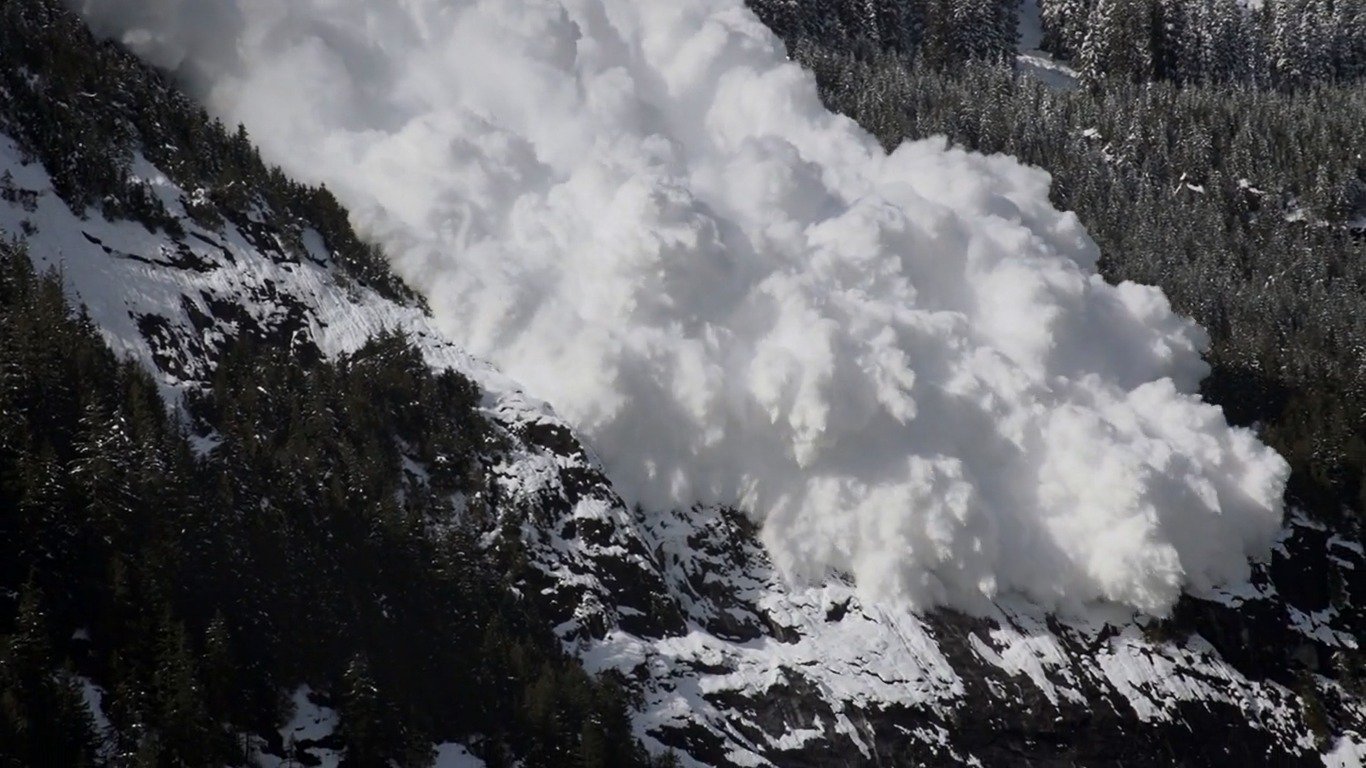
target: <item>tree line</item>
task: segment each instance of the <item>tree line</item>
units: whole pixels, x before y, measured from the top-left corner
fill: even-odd
[[[1366,5],[1356,0],[1264,0],[1256,5],[1240,0],[1040,0],[1045,49],[1074,64],[1091,83],[1113,78],[1137,82],[1160,80],[1183,84],[1237,83],[1294,90],[1318,83],[1351,83],[1366,77]]]
[[[1232,83],[1289,90],[1317,84],[1358,82],[1366,76],[1366,5],[1358,0],[1199,0],[1037,0],[1043,34],[1042,49],[1075,66],[1092,86],[1110,78],[1132,82],[1168,81],[1178,84]],[[867,60],[889,53],[935,69],[954,68],[969,62],[1008,62],[1015,57],[1021,0],[833,0],[819,3],[788,0],[749,0],[749,5],[763,21],[790,45],[806,44]]]
[[[793,2],[789,0],[750,0],[749,5],[765,24],[790,43],[801,40],[866,57],[888,52],[921,59],[936,66],[950,66],[971,60],[1005,61],[1012,58],[1016,49],[1019,0],[834,0],[818,3]]]

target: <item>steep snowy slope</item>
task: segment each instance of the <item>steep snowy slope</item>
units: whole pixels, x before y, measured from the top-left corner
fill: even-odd
[[[1343,753],[1365,726],[1366,711],[1334,681],[1261,668],[1255,657],[1235,666],[1206,638],[1178,619],[1172,628],[1118,612],[1111,621],[1066,621],[1021,604],[1003,604],[981,619],[950,612],[923,614],[864,602],[845,580],[797,590],[780,579],[744,517],[716,508],[655,516],[629,512],[565,425],[494,371],[446,342],[420,310],[381,298],[370,289],[342,285],[315,237],[309,259],[293,260],[268,236],[273,214],[262,209],[253,236],[232,225],[218,231],[201,229],[182,210],[189,194],[144,161],[134,167],[187,229],[180,239],[149,233],[140,223],[76,217],[54,193],[44,170],[7,138],[0,145],[6,203],[0,207],[0,229],[27,235],[37,261],[62,269],[73,296],[84,302],[112,344],[157,371],[169,398],[208,375],[221,342],[243,332],[289,344],[309,340],[331,355],[353,350],[372,334],[397,327],[416,340],[432,365],[463,370],[484,385],[487,408],[520,446],[498,470],[509,512],[528,510],[520,529],[540,579],[526,586],[544,599],[564,640],[593,670],[616,669],[638,684],[643,697],[636,726],[654,744],[671,746],[707,765],[832,764],[913,760],[917,764],[1010,764],[1019,757],[1164,765],[1175,755],[1194,764],[1237,764],[1268,753],[1314,765],[1319,748],[1305,721],[1303,694],[1314,695],[1333,714],[1334,730],[1323,743]],[[1308,611],[1286,603],[1264,571],[1252,583],[1189,607],[1217,644],[1245,633],[1256,638],[1236,652],[1293,643],[1317,664],[1356,647],[1350,602]],[[1292,523],[1277,556],[1283,570],[1322,560],[1358,584],[1365,563],[1359,550],[1304,523]]]
[[[512,535],[524,541],[531,574],[517,586],[523,596],[541,603],[560,638],[594,670],[618,669],[640,694],[635,726],[650,746],[676,748],[685,763],[699,765],[1154,765],[1352,765],[1366,735],[1366,708],[1346,660],[1359,659],[1366,560],[1358,546],[1292,515],[1267,566],[1256,568],[1250,581],[1180,601],[1167,622],[1137,617],[1126,608],[1084,619],[1058,618],[1026,604],[1000,601],[976,617],[944,609],[926,612],[869,601],[841,575],[795,587],[780,576],[747,516],[716,506],[665,512],[629,508],[568,424],[497,371],[453,345],[420,307],[351,278],[322,236],[258,199],[248,216],[205,224],[211,190],[170,181],[172,174],[145,159],[153,149],[130,136],[130,184],[150,191],[174,225],[153,230],[126,214],[106,217],[93,205],[74,212],[56,191],[58,171],[44,166],[16,140],[20,128],[0,122],[0,231],[25,238],[36,261],[61,269],[71,296],[85,304],[112,347],[141,361],[156,374],[169,401],[206,380],[228,339],[244,334],[287,349],[312,345],[331,356],[354,350],[378,331],[400,329],[416,342],[431,365],[463,371],[483,387],[484,407],[511,445],[495,457],[499,504],[485,542]],[[116,82],[91,104],[118,104]],[[0,98],[0,113],[10,115],[19,93]]]

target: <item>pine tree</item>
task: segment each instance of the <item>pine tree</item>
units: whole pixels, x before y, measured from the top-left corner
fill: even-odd
[[[51,642],[50,631],[39,588],[31,579],[22,590],[13,634],[0,640],[0,763],[38,767],[93,766],[97,755],[93,723],[73,680],[58,668]]]
[[[1151,43],[1151,28],[1152,16],[1145,0],[1099,0],[1094,19],[1083,40],[1079,57],[1079,70],[1085,80],[1095,85],[1112,77],[1143,83],[1151,78],[1153,70]]]
[[[1307,38],[1308,24],[1305,18],[1309,9],[1307,0],[1267,0],[1269,11],[1271,42],[1270,53],[1272,70],[1277,83],[1285,87],[1299,87],[1307,81],[1310,68],[1306,60],[1309,54],[1307,47],[1310,42]]]
[[[1251,36],[1244,24],[1244,13],[1230,0],[1215,0],[1201,7],[1197,19],[1200,27],[1201,47],[1201,80],[1207,82],[1247,82],[1250,78],[1249,66],[1251,53],[1248,43]]]
[[[930,67],[946,67],[958,60],[957,37],[954,22],[954,4],[946,0],[925,0],[923,15],[923,34],[920,47],[921,60]]]
[[[364,767],[384,765],[389,746],[385,737],[387,725],[383,706],[378,689],[370,674],[369,662],[359,653],[350,660],[343,675],[339,710],[342,740],[345,747],[345,765]]]
[[[156,655],[152,677],[153,695],[153,720],[160,735],[160,746],[184,762],[192,765],[209,763],[224,752],[222,735],[210,720],[194,659],[183,627],[171,618],[164,608],[158,623]]]
[[[593,719],[589,718],[584,723],[580,731],[578,757],[577,764],[582,768],[608,768],[612,765],[610,752],[606,737],[601,728]]]
[[[1191,41],[1193,21],[1188,11],[1189,5],[1181,0],[1157,0],[1154,8],[1153,41],[1155,78],[1183,84],[1198,79],[1198,61],[1193,55]]]
[[[240,711],[238,692],[241,686],[232,651],[230,634],[225,616],[220,608],[215,614],[205,631],[203,659],[203,676],[205,684],[205,699],[209,710],[224,715],[235,722]]]

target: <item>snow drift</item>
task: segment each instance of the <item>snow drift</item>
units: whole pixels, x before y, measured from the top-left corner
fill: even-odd
[[[189,83],[225,121],[246,123],[268,157],[299,177],[326,184],[350,207],[360,229],[383,243],[401,275],[424,292],[448,333],[546,398],[587,436],[622,493],[648,507],[735,503],[756,516],[776,563],[795,579],[848,572],[871,597],[974,608],[1005,592],[1064,609],[1106,600],[1161,614],[1183,590],[1242,578],[1278,530],[1286,465],[1277,455],[1195,396],[1205,335],[1150,287],[1105,284],[1094,272],[1096,249],[1074,217],[1051,208],[1046,174],[1008,158],[970,155],[927,140],[887,154],[852,122],[823,110],[811,80],[738,0],[290,0],[75,0],[95,26]]]

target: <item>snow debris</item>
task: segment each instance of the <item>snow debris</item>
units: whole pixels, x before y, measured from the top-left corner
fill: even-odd
[[[1154,288],[1106,284],[1095,272],[1097,249],[1074,217],[1051,207],[1048,175],[1010,160],[952,150],[941,140],[906,144],[890,155],[854,124],[823,109],[813,81],[739,0],[638,3],[631,0],[416,0],[381,5],[363,0],[290,1],[72,0],[94,24],[189,83],[228,124],[246,123],[267,156],[306,180],[324,181],[353,212],[359,228],[384,244],[401,274],[428,296],[442,330],[556,407],[592,445],[622,496],[655,510],[711,503],[739,506],[754,517],[781,573],[798,583],[849,573],[865,598],[984,611],[996,596],[1018,593],[1042,605],[1071,609],[1104,600],[1164,614],[1183,591],[1247,578],[1249,557],[1264,556],[1279,525],[1286,463],[1195,395],[1206,337]],[[320,336],[350,338],[345,312]]]

